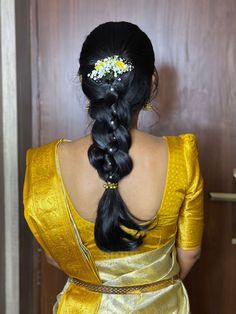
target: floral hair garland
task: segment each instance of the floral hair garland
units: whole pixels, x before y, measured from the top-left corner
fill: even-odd
[[[116,55],[113,56],[102,59],[96,61],[94,68],[92,72],[88,73],[88,77],[94,80],[94,81],[98,81],[105,77],[107,81],[108,80],[111,80],[118,77],[119,82],[122,79],[118,76],[126,72],[131,71],[135,68],[134,67],[131,62],[127,62],[126,60]]]

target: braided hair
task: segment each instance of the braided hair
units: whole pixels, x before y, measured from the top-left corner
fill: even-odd
[[[133,165],[129,152],[132,142],[130,133],[132,113],[139,111],[149,99],[151,91],[152,77],[155,70],[153,48],[148,36],[135,25],[127,22],[107,22],[96,27],[87,37],[83,44],[79,60],[80,66],[78,74],[82,76],[82,88],[90,103],[88,113],[94,121],[91,132],[93,142],[88,151],[89,162],[97,171],[99,176],[106,182],[117,183],[132,171]],[[136,249],[143,241],[145,231],[148,225],[135,223],[135,218],[130,212],[120,194],[118,189],[105,189],[98,205],[97,214],[94,231],[95,240],[98,247],[105,251],[128,251]],[[104,77],[96,82],[89,75],[97,61],[116,54],[133,64],[133,70],[122,74],[119,79],[115,77],[108,79]],[[123,226],[136,231],[135,235],[128,232]]]

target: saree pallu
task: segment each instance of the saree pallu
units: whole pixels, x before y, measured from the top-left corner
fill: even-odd
[[[179,272],[179,266],[176,259],[175,235],[159,247],[143,252],[131,252],[118,257],[111,254],[109,258],[96,258],[84,244],[67,200],[66,193],[57,172],[58,165],[55,156],[55,151],[60,139],[38,148],[27,150],[26,171],[24,185],[24,212],[25,218],[33,234],[46,253],[56,261],[60,268],[69,278],[63,290],[59,295],[53,310],[53,314],[103,314],[152,313],[171,314],[175,313],[186,314],[190,313],[188,297],[184,285],[180,279],[176,279],[163,286],[154,283],[175,277]],[[129,287],[139,285],[155,284],[144,292],[141,288],[132,293],[105,293],[91,290],[75,283],[74,279],[94,286]]]

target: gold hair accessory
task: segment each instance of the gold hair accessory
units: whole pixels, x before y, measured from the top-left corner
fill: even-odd
[[[109,181],[107,182],[103,185],[105,189],[114,189],[118,188],[118,183],[114,183]]]
[[[126,61],[125,59],[118,56],[119,55],[115,55],[103,59],[97,60],[95,64],[94,68],[87,76],[95,81],[98,81],[104,77],[108,80],[111,80],[118,77],[118,75],[122,74],[126,72],[131,71],[135,68],[134,67],[131,62]],[[118,79],[119,81],[121,80],[120,76]]]
[[[148,111],[152,110],[153,105],[150,103],[148,103],[144,105],[142,109],[145,111]]]

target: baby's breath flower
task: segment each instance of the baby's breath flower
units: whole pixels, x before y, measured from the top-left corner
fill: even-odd
[[[133,66],[130,62],[126,62],[126,60],[116,55],[109,57],[96,61],[94,68],[87,76],[95,81],[98,81],[104,77],[109,80],[113,79],[111,78],[117,78],[119,74],[120,75],[126,72],[131,71],[132,71],[134,67]],[[119,81],[121,80],[119,76]]]

